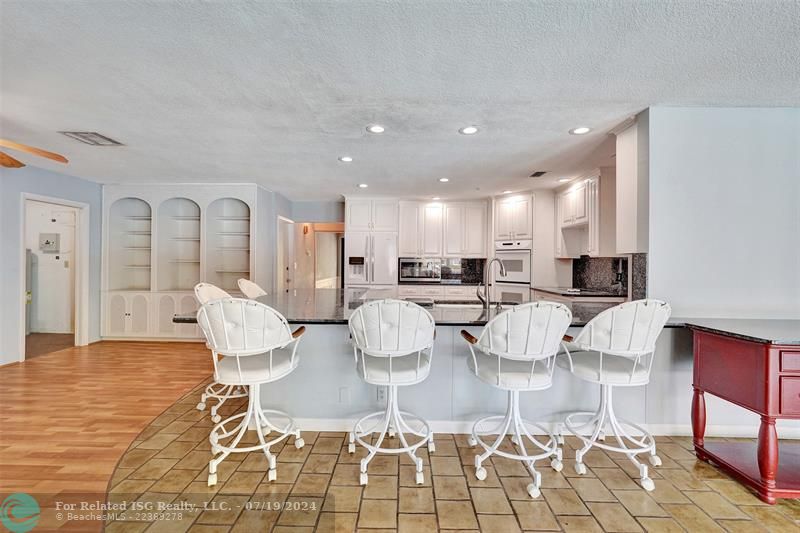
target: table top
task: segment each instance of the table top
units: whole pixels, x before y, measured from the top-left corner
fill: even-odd
[[[747,319],[725,318],[686,318],[682,320],[688,328],[695,330],[733,337],[756,342],[781,345],[800,345],[800,319]]]

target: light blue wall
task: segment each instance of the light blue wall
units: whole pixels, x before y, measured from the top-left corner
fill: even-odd
[[[344,222],[345,204],[339,201],[331,202],[310,202],[300,201],[291,203],[292,213],[290,218],[296,222]]]
[[[29,166],[19,169],[0,169],[0,268],[0,301],[4,302],[0,323],[0,364],[19,361],[18,335],[22,320],[17,307],[21,293],[20,280],[20,268],[22,249],[21,235],[22,207],[22,192],[85,203],[90,205],[89,336],[90,342],[99,340],[100,332],[101,245],[102,186],[96,183],[33,167]]]

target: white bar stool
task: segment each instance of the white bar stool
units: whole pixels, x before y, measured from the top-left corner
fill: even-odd
[[[207,386],[196,408],[202,412],[206,407],[206,401],[209,399],[217,399],[216,405],[212,406],[210,412],[212,421],[216,423],[222,419],[217,413],[218,409],[229,399],[234,398],[241,398],[247,396],[247,391],[245,387],[231,386],[227,386],[214,381]],[[202,282],[197,284],[194,288],[196,298],[201,306],[211,301],[231,297],[231,295],[222,289],[212,284]],[[207,347],[212,348],[207,342]]]
[[[359,419],[350,435],[349,452],[354,454],[356,441],[370,452],[360,463],[360,485],[368,484],[367,466],[377,453],[394,454],[407,453],[416,466],[416,484],[424,484],[423,461],[415,455],[417,449],[427,443],[430,453],[435,451],[432,432],[427,422],[419,416],[400,410],[398,404],[398,387],[417,384],[426,379],[430,371],[435,333],[435,322],[429,312],[413,302],[388,299],[366,303],[354,311],[349,320],[349,326],[358,371],[366,383],[387,387],[387,405],[385,410],[372,413]],[[395,448],[381,447],[387,434],[392,438],[397,434],[402,446]],[[367,442],[364,438],[377,431],[378,437],[371,443]],[[406,433],[419,438],[417,442],[409,443]],[[411,427],[407,419],[417,421],[418,428]],[[365,430],[368,422],[374,422]]]
[[[601,385],[601,398],[597,412],[578,412],[568,415],[565,421],[566,428],[585,444],[576,454],[575,471],[581,475],[588,472],[582,458],[594,446],[609,451],[625,454],[639,470],[641,486],[648,491],[652,491],[656,485],[648,476],[648,467],[637,460],[636,454],[648,453],[651,466],[661,466],[661,460],[656,454],[656,444],[652,435],[639,425],[617,417],[614,411],[612,394],[614,387],[629,387],[642,386],[648,384],[655,352],[655,343],[671,313],[670,305],[662,301],[650,299],[623,303],[599,314],[586,325],[575,339],[565,345],[566,358],[560,358],[558,364],[580,379]],[[617,446],[605,444],[607,430],[617,441]]]
[[[305,330],[304,325],[292,333],[285,318],[276,311],[266,305],[247,299],[228,298],[205,303],[199,311],[197,318],[212,350],[216,380],[225,386],[246,386],[249,391],[248,407],[244,412],[236,414],[221,421],[211,429],[210,439],[213,457],[209,463],[208,486],[214,486],[217,481],[216,467],[231,453],[242,453],[262,450],[266,456],[269,464],[268,481],[277,480],[276,457],[270,451],[271,446],[291,436],[295,436],[295,447],[299,449],[304,446],[304,441],[292,418],[284,412],[263,409],[260,402],[260,387],[289,375],[298,365],[297,347]],[[237,446],[250,427],[254,427],[260,444],[242,447]],[[274,424],[267,415],[273,415],[286,420],[284,425]],[[276,431],[279,435],[267,441],[264,437],[272,431]]]
[[[268,293],[256,283],[244,278],[240,278],[237,282],[238,286],[240,290],[247,298],[252,299],[256,299],[263,296],[266,296]]]
[[[481,418],[474,423],[469,443],[473,446],[479,444],[485,451],[475,457],[476,478],[480,480],[486,479],[487,473],[481,463],[493,455],[523,462],[533,476],[533,482],[526,487],[532,499],[540,495],[541,475],[535,468],[536,461],[551,458],[550,467],[559,472],[562,468],[562,454],[557,437],[543,426],[521,418],[518,395],[522,391],[541,391],[551,387],[556,357],[564,335],[572,320],[571,311],[565,305],[546,301],[538,301],[516,306],[498,315],[488,322],[478,339],[463,329],[461,335],[469,344],[471,357],[467,362],[470,369],[480,380],[494,387],[509,392],[506,414]],[[519,454],[498,449],[510,431]],[[548,437],[544,443],[530,433],[528,428],[534,428]],[[488,444],[480,437],[497,434],[493,444]],[[533,446],[532,453],[527,452],[526,441]],[[491,429],[481,429],[487,423]]]

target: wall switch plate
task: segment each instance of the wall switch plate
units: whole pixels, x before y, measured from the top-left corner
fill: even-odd
[[[377,389],[377,398],[378,402],[386,402],[386,388],[380,385]]]

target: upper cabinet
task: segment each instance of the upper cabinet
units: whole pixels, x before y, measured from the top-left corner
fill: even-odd
[[[401,201],[399,207],[399,257],[417,257],[430,256],[437,257],[442,255],[442,220],[443,206],[439,203],[424,203],[409,201]]]
[[[557,258],[576,258],[582,255],[597,257],[609,257],[617,255],[615,243],[615,172],[613,168],[605,167],[594,172],[588,177],[580,179],[566,189],[556,194],[555,254]]]
[[[398,231],[398,201],[391,199],[347,199],[346,206],[345,231],[379,231],[394,232]]]
[[[486,257],[486,229],[487,225],[486,202],[464,202],[462,203],[447,203],[444,208],[444,257]]]
[[[529,195],[521,195],[498,199],[496,203],[495,214],[495,240],[530,239],[533,237],[533,208],[532,197]]]
[[[637,115],[635,123],[616,133],[616,252],[622,254],[648,252],[649,210],[649,115],[647,110]]]

